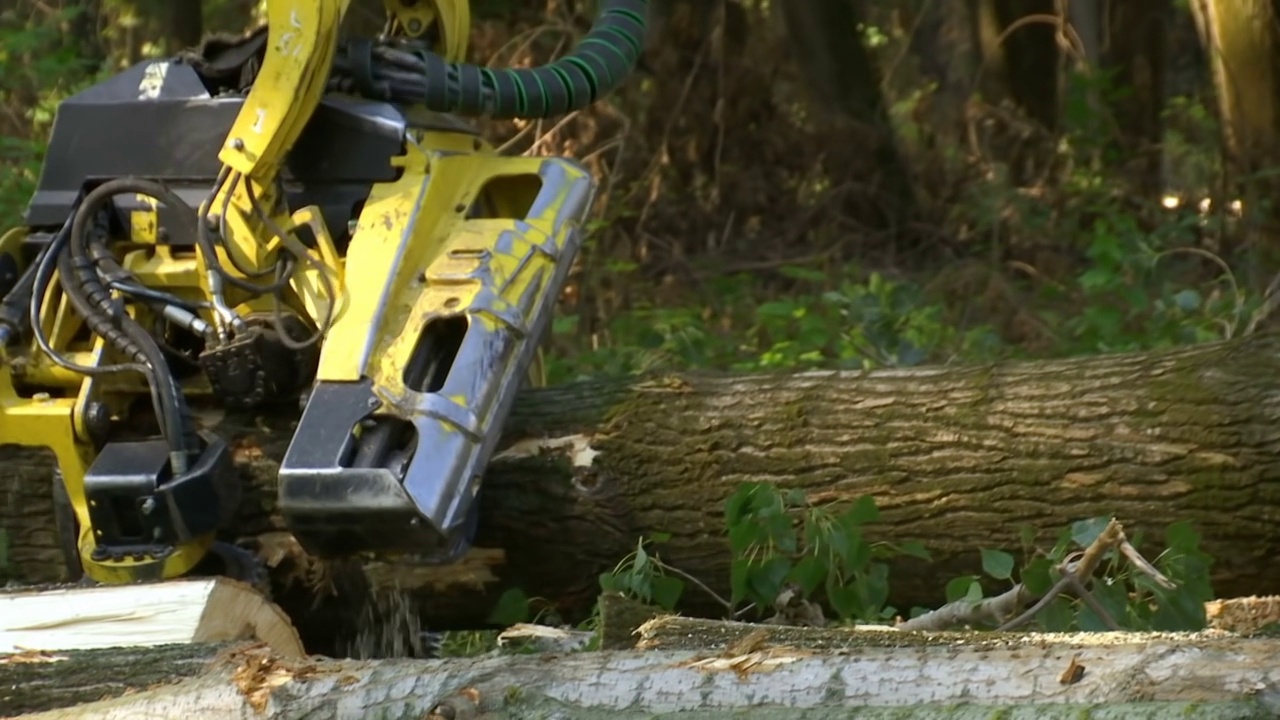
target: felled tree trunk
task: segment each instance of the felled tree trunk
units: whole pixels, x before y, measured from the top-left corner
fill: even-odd
[[[843,502],[871,494],[882,509],[883,522],[868,529],[869,540],[922,540],[935,562],[907,559],[891,563],[891,602],[900,608],[940,605],[947,579],[980,570],[979,548],[1020,549],[1020,527],[1027,525],[1055,537],[1070,521],[1112,515],[1150,542],[1159,543],[1167,523],[1191,520],[1215,562],[1213,578],[1219,597],[1280,593],[1280,575],[1265,571],[1280,553],[1280,380],[1280,338],[1263,334],[1239,341],[1157,352],[1006,365],[715,377],[693,375],[583,383],[524,393],[485,480],[478,547],[459,565],[443,568],[365,566],[375,586],[404,588],[431,628],[482,626],[504,589],[515,587],[555,604],[569,622],[587,616],[598,596],[598,575],[613,568],[647,532],[670,532],[671,540],[654,547],[663,560],[727,596],[730,561],[723,518],[724,501],[742,481],[765,481],[806,491],[814,502]],[[225,418],[216,427],[237,443],[237,460],[248,488],[237,531],[259,542],[276,567],[276,598],[307,637],[335,618],[313,608],[326,595],[273,513],[273,475],[291,432],[288,418]],[[48,498],[49,466],[32,453],[6,449],[0,462],[0,527],[8,529],[15,568],[26,581],[55,580],[59,561]],[[679,610],[690,615],[720,614],[723,608],[690,586]]]
[[[593,720],[600,718],[640,719],[679,713],[698,718],[797,719],[820,718],[987,718],[1011,712],[1043,718],[1119,717],[1255,718],[1274,715],[1280,683],[1280,641],[1191,635],[1007,636],[928,639],[895,632],[848,633],[842,650],[815,650],[800,644],[761,644],[719,651],[638,651],[574,653],[553,658],[525,654],[439,661],[307,661],[278,658],[256,648],[239,648],[211,658],[210,648],[188,645],[188,657],[171,657],[187,680],[30,718],[65,720],[164,717],[271,720],[370,717],[501,720],[536,717]],[[62,669],[111,679],[126,672],[104,655],[95,667],[77,658],[25,667],[25,672],[55,685]],[[207,669],[192,677],[189,668],[203,663]],[[6,684],[8,667],[0,664],[0,684]]]

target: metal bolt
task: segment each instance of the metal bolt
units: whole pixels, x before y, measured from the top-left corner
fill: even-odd
[[[149,515],[155,510],[156,502],[153,497],[148,497],[141,503],[140,510],[145,515]]]
[[[244,150],[245,144],[243,140],[239,138],[233,138],[230,143],[231,147],[235,150],[240,151]]]
[[[416,18],[410,20],[407,24],[408,30],[412,33],[419,33],[422,29],[422,22]]]

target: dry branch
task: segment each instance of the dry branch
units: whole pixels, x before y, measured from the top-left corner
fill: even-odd
[[[592,382],[526,392],[518,403],[502,447],[485,479],[478,547],[460,564],[445,568],[366,564],[369,580],[379,588],[402,587],[421,605],[424,623],[437,629],[481,626],[508,587],[546,599],[572,621],[586,617],[596,602],[599,573],[610,570],[651,531],[671,533],[671,541],[654,547],[665,561],[727,597],[730,558],[724,536],[723,503],[741,481],[764,481],[807,491],[813,501],[842,503],[868,493],[879,503],[884,521],[869,529],[869,541],[922,539],[936,562],[905,558],[891,565],[891,603],[898,607],[941,606],[946,579],[980,572],[978,548],[1020,548],[1019,528],[1025,524],[1053,536],[1075,519],[1113,515],[1157,544],[1169,522],[1189,519],[1203,538],[1203,549],[1215,558],[1213,585],[1220,596],[1280,593],[1280,575],[1263,571],[1280,552],[1280,414],[1280,338],[1259,334],[1242,340],[1155,352],[1026,363],[881,371],[650,378]],[[274,513],[274,471],[290,436],[292,410],[255,418],[225,416],[209,422],[232,439],[248,490],[236,530],[273,562],[276,597],[307,637],[355,613],[349,605],[325,603],[332,586],[347,594],[347,574],[325,572],[299,553]],[[0,454],[0,526],[9,532],[11,570],[26,582],[55,581],[60,557],[50,519],[48,459],[6,447]],[[724,609],[700,591],[685,592],[681,613],[718,616]]]
[[[1199,635],[1128,636],[1120,634],[972,637],[957,645],[915,634],[854,632],[843,650],[811,650],[798,643],[757,645],[731,657],[698,651],[673,650],[573,653],[553,658],[525,654],[439,661],[313,661],[281,659],[252,647],[222,657],[201,675],[169,685],[31,719],[170,717],[256,720],[378,717],[421,718],[437,708],[436,716],[496,720],[536,717],[637,719],[678,712],[701,718],[984,718],[999,710],[1017,710],[1038,718],[1135,717],[1246,718],[1264,716],[1280,696],[1279,641]],[[684,623],[668,639],[691,633],[688,620],[665,619],[648,625],[650,639],[662,623]],[[192,645],[193,663],[208,657],[208,650]],[[801,629],[800,634],[834,634],[833,630]]]

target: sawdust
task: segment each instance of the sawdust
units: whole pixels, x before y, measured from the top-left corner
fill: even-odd
[[[296,680],[307,680],[319,674],[320,670],[313,663],[294,664],[274,655],[267,645],[261,643],[238,649],[228,655],[227,660],[235,663],[232,682],[256,713],[266,713],[272,694],[276,689]]]
[[[427,654],[417,604],[409,593],[397,588],[373,590],[366,596],[356,619],[356,631],[344,650],[346,656],[356,659],[379,659],[423,657]]]
[[[790,648],[768,648],[738,655],[691,659],[677,664],[676,666],[694,669],[704,672],[732,672],[741,680],[747,679],[750,674],[770,671],[813,655],[813,653]]]
[[[1204,604],[1209,628],[1236,633],[1247,636],[1267,630],[1274,630],[1274,626],[1280,624],[1280,596],[1252,596],[1220,600],[1214,600]]]

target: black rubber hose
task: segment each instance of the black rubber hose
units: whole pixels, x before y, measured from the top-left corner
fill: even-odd
[[[348,85],[358,92],[392,102],[421,105],[438,112],[498,118],[547,118],[581,110],[618,88],[634,69],[644,48],[647,30],[649,0],[600,0],[600,14],[583,40],[567,56],[535,68],[490,68],[474,64],[446,62],[441,56],[427,52],[414,59],[421,75],[417,78],[406,77],[410,55],[402,52],[396,62],[386,62],[386,57],[366,58],[370,50],[354,44],[347,48],[352,54],[337,64],[349,77],[339,77],[339,86]],[[373,51],[384,56],[391,54],[381,50]]]
[[[162,349],[138,322],[121,311],[107,286],[98,275],[99,268],[119,280],[128,276],[101,241],[92,239],[89,225],[100,209],[116,195],[130,193],[147,195],[172,208],[184,208],[184,203],[173,192],[159,183],[139,178],[119,178],[102,184],[87,194],[73,221],[69,251],[59,258],[59,270],[64,278],[75,278],[75,282],[64,283],[64,290],[84,317],[91,330],[134,361],[148,368],[149,378],[160,399],[162,432],[173,450],[193,455],[199,451],[200,443],[193,417],[182,393],[167,365]],[[195,216],[192,211],[189,230],[195,234]]]
[[[27,310],[29,306],[37,270],[42,259],[48,251],[49,244],[41,249],[36,258],[28,267],[15,284],[0,302],[0,344],[5,344],[23,334],[27,329]]]

